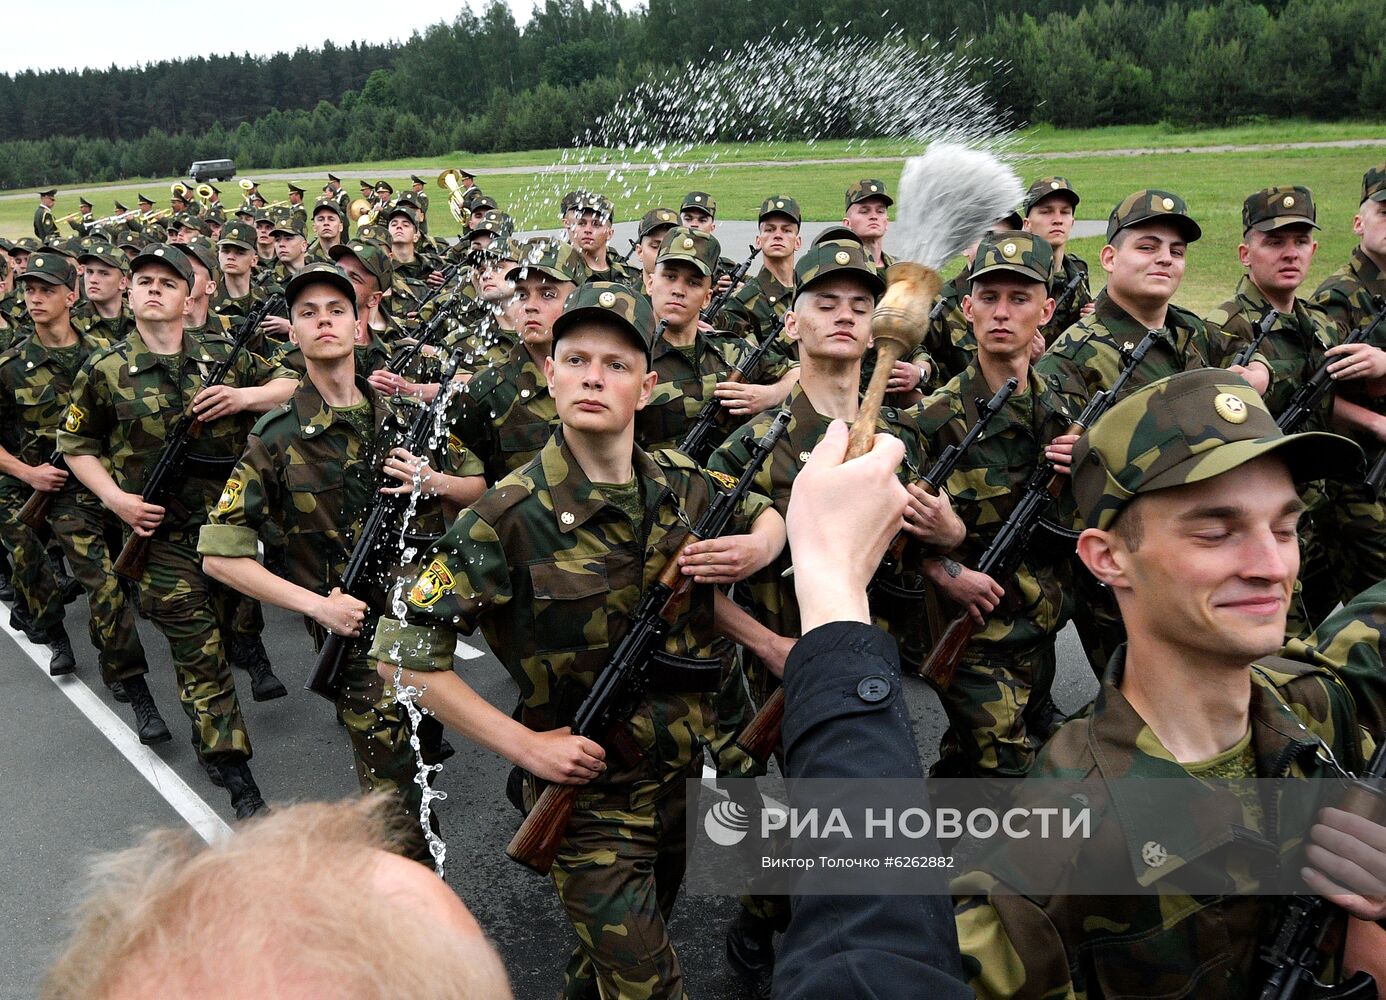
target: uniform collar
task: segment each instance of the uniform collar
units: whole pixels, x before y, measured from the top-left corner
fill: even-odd
[[[501,380],[512,387],[517,397],[527,404],[538,398],[549,394],[549,386],[545,377],[542,367],[535,363],[520,337],[511,350],[510,354],[505,362]]]
[[[54,361],[50,348],[40,343],[37,334],[35,333],[17,342],[13,349],[18,358],[24,361],[26,369],[31,369],[41,367]],[[106,342],[93,336],[86,331],[73,327],[78,337],[76,346],[84,348],[89,353],[102,345]],[[66,350],[69,348],[60,348],[57,350]]]
[[[167,366],[167,360],[164,356],[156,354],[145,344],[137,326],[128,332],[127,341],[130,346],[128,358],[129,370],[131,374],[138,374],[156,366]],[[186,327],[182,333],[182,341],[180,347],[182,359],[208,363],[213,361],[206,348]]]
[[[1150,886],[1236,840],[1267,851],[1266,860],[1273,862],[1278,846],[1241,828],[1242,808],[1233,793],[1210,786],[1190,776],[1117,688],[1124,674],[1126,647],[1123,643],[1112,656],[1092,711],[1088,732],[1089,749],[1108,790],[1124,834],[1133,876],[1142,886]],[[1274,777],[1276,769],[1285,773],[1291,760],[1312,748],[1315,739],[1284,702],[1272,681],[1253,665],[1249,717],[1257,777]],[[1169,809],[1170,794],[1143,795],[1135,778],[1184,782],[1179,788],[1181,811],[1175,816]]]
[[[1123,335],[1133,348],[1145,335],[1146,329],[1110,297],[1105,287],[1094,299],[1094,314],[1111,336],[1120,339]],[[1169,342],[1181,342],[1192,330],[1179,314],[1179,310],[1172,303],[1167,306],[1165,324],[1160,330],[1161,338]]]
[[[1297,294],[1291,314],[1280,313],[1272,326],[1272,330],[1283,331],[1292,335],[1319,339],[1323,348],[1331,346],[1318,331],[1310,316],[1304,299]],[[1239,280],[1235,295],[1236,300],[1243,306],[1249,320],[1254,326],[1270,305],[1264,293],[1245,273]]]
[[[352,424],[326,403],[311,379],[305,375],[301,380],[291,399],[300,432],[305,438],[312,439],[321,437],[325,430],[335,422],[340,422],[346,427]],[[388,409],[379,393],[358,373],[355,378],[355,383],[372,405],[375,427],[378,432],[386,417]]]
[[[999,413],[993,418],[979,435],[978,440],[990,440],[1013,428],[1029,433],[1038,441],[1043,441],[1042,430],[1044,422],[1050,419],[1066,422],[1070,419],[1067,408],[1031,365],[1028,369],[1026,390],[1013,393]],[[981,407],[978,401],[985,405],[994,394],[981,371],[980,364],[974,359],[960,375],[958,389],[961,407],[969,430],[980,417]]]
[[[1353,272],[1368,291],[1376,295],[1386,295],[1386,277],[1378,266],[1362,250],[1360,244],[1352,251],[1350,267]]]
[[[771,272],[763,266],[757,275],[757,282],[760,291],[771,305],[777,305],[784,301],[792,290],[792,285],[785,285]]]
[[[553,515],[560,533],[570,533],[581,527],[608,503],[601,491],[593,485],[563,439],[563,432],[559,427],[546,443],[538,456],[551,502]],[[647,453],[637,446],[633,452],[633,468],[637,479],[651,482],[660,494],[664,493],[669,484],[662,470]]]

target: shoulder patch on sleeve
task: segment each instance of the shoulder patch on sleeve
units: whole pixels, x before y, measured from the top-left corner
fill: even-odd
[[[659,465],[665,468],[676,469],[696,469],[700,467],[689,457],[676,449],[668,448],[650,452],[652,459]]]

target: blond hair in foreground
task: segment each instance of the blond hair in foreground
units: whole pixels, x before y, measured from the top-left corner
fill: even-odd
[[[88,893],[75,912],[75,929],[42,985],[42,1000],[130,1000],[148,997],[207,1000],[299,998],[449,1000],[508,1000],[512,995],[498,955],[458,897],[428,869],[395,853],[407,837],[402,819],[390,799],[380,796],[278,808],[272,816],[243,825],[226,841],[209,847],[190,831],[162,830],[148,834],[136,847],[97,860]]]

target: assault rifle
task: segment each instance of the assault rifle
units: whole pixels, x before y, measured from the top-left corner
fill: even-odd
[[[341,586],[342,592],[361,600],[368,574],[379,568],[382,539],[395,529],[410,500],[409,494],[388,494],[377,491],[342,575]],[[341,672],[351,638],[329,631],[304,689],[335,701],[341,681]],[[446,394],[441,388],[432,401],[414,414],[401,446],[417,456],[424,450],[437,421],[438,413]],[[445,387],[455,374],[465,354],[461,349],[454,351],[444,372],[441,385]],[[381,476],[381,485],[394,484],[394,480]]]
[[[1279,317],[1280,313],[1272,307],[1267,309],[1258,322],[1253,338],[1242,350],[1237,353],[1229,367],[1247,365],[1258,350],[1261,343]]]
[[[760,252],[759,248],[752,246],[750,255],[730,273],[730,282],[723,291],[718,293],[700,315],[700,320],[710,324],[714,321],[737,288],[744,280],[754,260]]]
[[[1262,1000],[1298,1000],[1310,998],[1333,998],[1337,1000],[1368,1000],[1379,995],[1374,977],[1360,970],[1336,985],[1324,984],[1318,978],[1345,933],[1347,913],[1321,895],[1305,893],[1288,897],[1285,901],[1269,944],[1262,949],[1260,959],[1270,968],[1259,996]],[[1383,781],[1386,777],[1386,739],[1377,746],[1363,774],[1354,777],[1344,790],[1343,799],[1336,807],[1364,816],[1381,818],[1383,803]]]
[[[184,478],[184,470],[192,444],[200,435],[205,423],[193,413],[191,401],[168,434],[165,446],[146,478],[141,490],[141,496],[145,503],[166,508]],[[220,386],[230,373],[238,357],[256,334],[261,320],[284,304],[283,296],[276,294],[261,302],[246,318],[233,340],[231,349],[225,358],[214,366],[203,383],[202,389]],[[141,536],[132,532],[114,563],[114,571],[122,577],[135,581],[141,580],[148,557],[152,536]]]
[[[1020,500],[979,560],[977,571],[999,581],[1008,580],[1016,573],[1033,534],[1050,502],[1059,496],[1068,477],[1057,471],[1053,463],[1046,460],[1040,464],[1028,482]],[[971,615],[965,612],[955,617],[935,644],[920,671],[942,689],[951,683],[963,650],[978,627]],[[1158,331],[1152,329],[1132,350],[1123,353],[1124,365],[1111,387],[1095,394],[1080,415],[1067,429],[1066,434],[1078,434],[1092,426],[1113,403],[1157,339]]]
[[[412,338],[413,342],[401,349],[392,356],[387,364],[387,370],[395,374],[401,374],[409,368],[419,356],[425,346],[431,346],[440,336],[446,321],[451,317],[458,300],[452,299],[442,305],[429,320]]]
[[[1295,433],[1318,408],[1323,398],[1334,386],[1328,367],[1337,359],[1325,360],[1312,377],[1298,388],[1275,422],[1285,434]],[[1377,328],[1386,318],[1386,298],[1375,301],[1376,311],[1342,341],[1344,345],[1367,342]]]
[[[703,465],[715,447],[709,447],[711,434],[716,427],[717,420],[724,408],[717,396],[713,395],[706,400],[694,421],[677,447],[681,452]],[[737,383],[749,382],[756,374],[762,360],[783,326],[783,318],[778,316],[754,351],[747,355],[731,370],[723,381]]]
[[[18,512],[18,520],[35,531],[41,531],[43,526],[47,522],[51,509],[61,490],[48,492],[35,489]],[[67,470],[65,457],[60,450],[55,449],[47,463],[63,471]]]
[[[1065,284],[1055,302],[1054,314],[1057,315],[1073,297],[1079,288],[1086,283],[1087,274],[1080,270]]]
[[[1013,377],[1008,379],[989,401],[978,399],[979,418],[961,441],[947,447],[919,481],[922,488],[931,495],[937,495],[959,462],[995,415],[999,412],[1018,386],[1018,380]],[[784,709],[784,690],[782,686],[775,689],[736,739],[736,745],[758,762],[765,763],[780,739]],[[877,577],[890,573],[903,557],[909,536],[902,531],[895,538],[882,561]]]
[[[789,424],[789,411],[781,410],[755,447],[745,470],[731,489],[720,490],[642,598],[631,619],[631,625],[579,707],[571,726],[572,733],[609,745],[619,745],[618,733],[643,699],[651,678],[652,656],[687,603],[694,579],[681,573],[678,558],[695,541],[720,537],[760,468]],[[548,874],[565,833],[581,785],[549,784],[506,848],[508,857],[542,874]]]

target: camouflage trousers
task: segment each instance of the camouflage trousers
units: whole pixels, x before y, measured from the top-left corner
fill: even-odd
[[[1318,623],[1340,603],[1345,603],[1366,589],[1386,579],[1386,512],[1369,487],[1361,483],[1329,483],[1326,487],[1327,501],[1311,514],[1313,530],[1323,549],[1323,566],[1316,563],[1309,567],[1309,581],[1319,581],[1312,594],[1306,593],[1306,606],[1314,624]]]
[[[580,942],[565,971],[563,997],[574,999],[588,996],[594,975],[603,1000],[651,1000],[659,998],[685,999],[682,969],[667,932],[667,924],[688,863],[685,824],[688,809],[697,807],[688,800],[684,778],[696,776],[698,770],[692,769],[660,788],[655,798],[631,801],[626,793],[611,788],[580,795],[552,871],[553,882]]]
[[[94,497],[87,495],[88,503],[66,492],[55,502],[48,521],[62,548],[72,572],[87,594],[90,611],[89,628],[92,642],[98,650],[102,682],[106,685],[148,673],[146,656],[136,629],[136,611],[127,601],[112,567],[112,556],[107,547],[104,531],[104,511]]]
[[[38,633],[44,633],[63,622],[64,606],[53,569],[46,552],[44,541],[30,528],[18,519],[19,511],[32,492],[27,485],[5,476],[0,482],[0,540],[9,554],[11,565],[11,580],[16,593],[16,606],[25,609]]]
[[[239,595],[204,575],[196,549],[197,531],[193,529],[156,535],[149,548],[149,558],[139,585],[143,612],[168,640],[183,707],[192,724],[193,744],[203,758],[221,755],[248,760],[252,751],[230,669],[224,654],[222,630],[229,627]]]
[[[951,685],[939,693],[949,724],[940,747],[940,758],[930,773],[935,777],[972,777],[977,776],[1020,777],[1028,772],[1048,734],[1033,711],[1047,702],[1057,668],[1053,637],[1014,651],[990,644],[972,643],[964,650]]]

